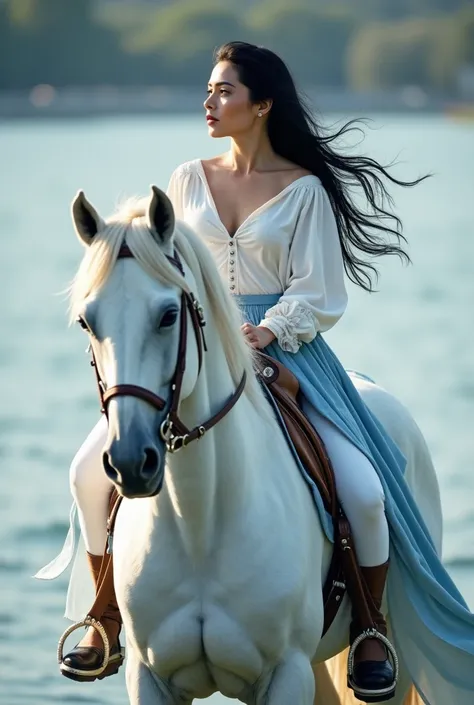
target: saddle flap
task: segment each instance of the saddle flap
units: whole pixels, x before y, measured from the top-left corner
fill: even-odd
[[[300,460],[306,470],[317,486],[326,509],[334,519],[336,515],[337,501],[333,471],[322,440],[299,406],[297,400],[299,389],[299,383],[295,375],[282,364],[258,350],[255,359],[256,373],[268,388],[277,406],[288,433]]]

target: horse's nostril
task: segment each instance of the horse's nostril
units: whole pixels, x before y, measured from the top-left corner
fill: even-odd
[[[116,470],[110,462],[108,452],[104,452],[102,456],[102,461],[104,470],[108,478],[113,482],[117,482],[118,478],[118,474]]]
[[[130,492],[129,496],[148,496],[148,484],[156,485],[160,466],[160,453],[151,442],[149,446],[142,445],[137,448],[130,448],[125,443],[114,440],[109,447],[103,451],[102,456],[103,469],[109,480],[122,490]],[[147,495],[143,495],[140,488],[146,486]]]
[[[159,462],[159,458],[157,450],[153,448],[145,448],[145,460],[142,467],[142,476],[147,477],[152,477],[156,473],[158,466]]]

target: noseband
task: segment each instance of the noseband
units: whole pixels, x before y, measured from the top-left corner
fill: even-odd
[[[180,419],[178,413],[180,398],[186,363],[186,356],[188,329],[187,322],[187,313],[189,313],[193,326],[198,350],[198,375],[201,370],[204,353],[207,349],[203,329],[205,325],[204,313],[202,308],[193,294],[183,290],[181,297],[180,320],[180,329],[177,360],[174,373],[170,387],[171,391],[170,400],[165,400],[146,388],[131,384],[119,384],[107,389],[100,377],[93,350],[91,364],[94,368],[96,376],[102,412],[107,415],[108,405],[111,399],[120,396],[130,396],[138,398],[148,403],[159,411],[163,411],[168,406],[168,412],[160,427],[160,436],[165,441],[168,452],[173,453],[188,445],[191,441],[201,438],[206,432],[220,421],[234,406],[242,394],[246,383],[245,371],[235,392],[228,400],[221,410],[201,425],[188,429]],[[184,276],[184,270],[176,250],[173,256],[167,256],[168,261]],[[127,245],[123,244],[119,252],[118,258],[133,258],[133,254]]]

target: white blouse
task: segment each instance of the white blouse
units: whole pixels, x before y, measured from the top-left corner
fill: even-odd
[[[344,313],[347,303],[342,255],[335,218],[327,195],[319,179],[311,174],[297,179],[249,215],[231,238],[220,219],[200,160],[194,160],[178,167],[172,175],[168,188],[168,195],[172,201],[177,219],[185,221],[205,242],[212,254],[221,275],[232,294],[280,294],[279,302],[268,310],[260,324],[273,332],[283,350],[296,353],[302,342],[311,342],[317,333],[329,330]]]

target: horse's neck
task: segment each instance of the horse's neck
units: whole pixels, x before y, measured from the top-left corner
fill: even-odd
[[[220,530],[224,521],[231,521],[233,516],[237,516],[257,479],[248,458],[255,456],[255,450],[258,446],[258,429],[255,424],[264,424],[245,393],[230,412],[205,436],[181,451],[169,457],[164,490],[162,500],[171,503],[171,512],[187,553],[197,559],[205,557],[213,547],[215,532]],[[235,390],[235,384],[230,375],[220,342],[208,340],[208,351],[205,355],[205,362],[194,391],[181,405],[180,414],[185,424],[190,428],[199,425],[220,410]]]

